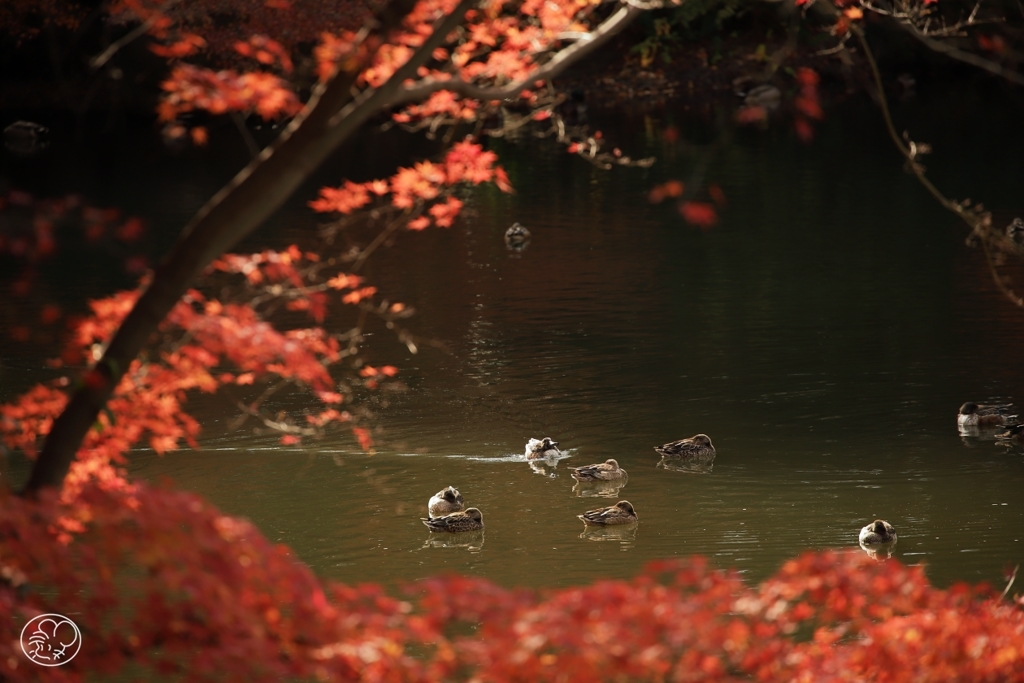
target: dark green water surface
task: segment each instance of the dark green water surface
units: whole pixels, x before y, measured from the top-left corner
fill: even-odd
[[[447,570],[481,575],[507,585],[564,585],[635,574],[648,560],[694,554],[762,579],[804,549],[857,549],[857,530],[878,516],[891,522],[900,534],[894,555],[907,564],[924,563],[933,581],[1002,581],[1004,569],[1024,560],[1024,452],[957,434],[955,411],[965,400],[1024,400],[1024,315],[995,292],[979,254],[963,245],[964,230],[903,171],[873,107],[854,103],[830,113],[811,145],[797,143],[784,121],[766,131],[739,131],[723,138],[681,111],[607,115],[596,123],[629,154],[658,156],[654,168],[599,170],[541,140],[494,143],[518,192],[510,197],[483,187],[466,196],[467,211],[454,228],[407,234],[373,258],[366,273],[388,296],[418,309],[410,328],[428,343],[414,357],[385,332],[372,336],[374,360],[396,364],[408,388],[376,408],[382,430],[376,455],[361,454],[344,434],[300,449],[279,447],[274,436],[225,429],[235,414],[227,401],[195,404],[206,431],[200,451],[132,453],[130,472],[199,492],[229,513],[251,518],[270,539],[290,545],[319,575],[344,581],[403,581]],[[1002,222],[1024,211],[1024,145],[1011,113],[982,100],[970,109],[982,136],[967,143],[958,117],[936,100],[903,104],[898,121],[937,147],[929,172],[950,194],[984,200]],[[156,222],[180,223],[229,171],[159,158],[141,162],[126,151],[103,167],[113,181],[95,189],[116,204],[118,182],[134,211]],[[630,475],[619,497],[631,500],[641,520],[635,532],[586,537],[576,514],[617,500],[577,495],[567,469],[615,457]],[[683,223],[673,205],[650,205],[645,196],[652,185],[675,177],[692,185],[696,173],[722,186],[729,200],[719,224],[705,233]],[[429,496],[450,483],[485,514],[483,536],[436,538],[421,523]],[[712,472],[700,474],[662,470],[652,446],[700,432],[708,433],[719,451]],[[359,181],[415,158],[399,144],[369,140],[346,153]],[[268,241],[314,245],[316,218],[303,208],[315,185],[274,219]],[[526,439],[544,435],[560,441],[571,457],[539,474],[522,459]],[[39,366],[20,349],[3,347],[5,386],[21,387]],[[532,244],[521,256],[505,251],[501,233],[515,220],[533,230]],[[671,122],[682,132],[680,143],[666,143],[659,133]],[[338,169],[320,174],[320,183],[338,182]],[[57,292],[75,287],[53,275]]]

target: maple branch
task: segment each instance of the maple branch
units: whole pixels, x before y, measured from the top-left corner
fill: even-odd
[[[259,155],[260,149],[252,135],[246,127],[244,121],[239,112],[236,111],[231,113],[231,118],[239,132],[248,149],[250,154],[250,158],[255,158]]]
[[[407,215],[403,215],[392,221],[382,230],[379,233],[369,245],[361,250],[355,260],[351,268],[352,272],[358,272],[370,255],[401,227],[408,223]]]
[[[95,70],[105,65],[121,48],[139,38],[153,28],[162,16],[164,11],[170,9],[182,0],[168,0],[157,9],[151,17],[124,36],[119,39],[110,45],[104,52],[90,60],[90,64]]]
[[[889,135],[897,149],[907,162],[907,166],[917,179],[942,206],[962,219],[980,239],[990,273],[995,284],[1008,299],[1019,307],[1024,307],[1024,299],[1007,286],[998,273],[989,244],[989,229],[985,217],[966,211],[964,204],[948,199],[938,189],[924,174],[924,169],[917,160],[917,147],[912,141],[908,147],[900,138],[895,129],[885,95],[880,73],[873,55],[860,28],[851,26],[851,31],[855,34],[867,58],[875,83],[880,106]]]
[[[1004,590],[1000,596],[1000,600],[1005,599],[1011,588],[1016,578],[1020,565],[1016,565],[1012,573]]]
[[[992,61],[937,40],[923,33],[914,26],[901,22],[897,22],[902,28],[916,39],[932,50],[957,60],[982,69],[1019,85],[1024,85],[1024,75],[1012,70],[1007,69]]]
[[[198,211],[120,326],[99,361],[72,394],[65,409],[55,421],[34,464],[23,494],[31,495],[45,487],[60,487],[82,442],[126,370],[191,283],[209,263],[256,228],[291,196],[325,159],[389,101],[430,57],[433,49],[443,42],[477,0],[461,0],[453,12],[436,23],[431,35],[381,87],[360,92],[354,90],[359,75],[378,51],[372,48],[315,90],[304,110],[286,128],[278,139],[264,150]],[[391,0],[377,15],[375,27],[365,38],[377,48],[414,8],[415,0]]]
[[[557,76],[574,63],[607,42],[636,18],[648,10],[625,2],[595,29],[587,34],[581,34],[576,42],[559,52],[524,79],[498,87],[482,87],[458,78],[447,80],[427,78],[403,89],[387,105],[395,106],[421,100],[435,92],[446,90],[463,96],[484,101],[504,100],[515,96],[539,80],[549,80]]]
[[[946,56],[982,69],[1019,85],[1024,85],[1024,75],[1002,66],[995,62],[936,39],[935,37],[964,36],[963,28],[995,23],[1002,23],[1002,19],[977,20],[977,16],[981,6],[980,0],[976,4],[968,17],[952,25],[943,25],[936,29],[931,27],[930,10],[920,8],[910,11],[905,10],[901,11],[892,6],[888,9],[879,6],[867,0],[861,0],[860,5],[863,9],[891,19],[903,30],[930,49]],[[838,16],[838,12],[833,6],[828,5],[830,13]]]

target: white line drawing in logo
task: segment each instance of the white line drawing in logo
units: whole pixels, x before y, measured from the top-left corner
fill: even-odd
[[[80,650],[82,638],[77,625],[67,617],[59,614],[50,613],[39,615],[28,621],[21,632],[20,642],[22,650],[29,659],[39,665],[51,667],[63,665],[75,657]]]

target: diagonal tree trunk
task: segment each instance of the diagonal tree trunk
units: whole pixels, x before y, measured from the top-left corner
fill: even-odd
[[[392,102],[404,81],[414,77],[419,66],[423,65],[478,0],[462,0],[452,13],[437,23],[431,36],[382,87],[356,92],[355,87],[357,77],[377,50],[373,48],[362,62],[335,75],[327,84],[318,88],[302,113],[293,120],[280,137],[205,204],[185,228],[182,235],[112,339],[95,368],[104,381],[85,383],[75,390],[62,414],[55,420],[36,461],[23,494],[31,495],[45,487],[60,487],[80,445],[127,368],[196,277],[213,260],[251,232],[284,203],[302,182],[368,119]],[[367,39],[380,45],[414,8],[415,0],[393,0],[377,15],[377,25]]]

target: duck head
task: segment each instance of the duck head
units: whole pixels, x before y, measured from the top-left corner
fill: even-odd
[[[978,404],[971,402],[966,402],[960,407],[959,414],[965,415],[969,415],[973,414],[977,412],[979,408]]]

